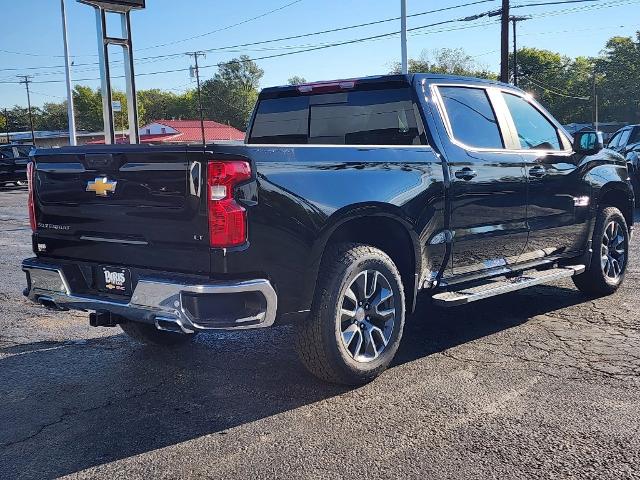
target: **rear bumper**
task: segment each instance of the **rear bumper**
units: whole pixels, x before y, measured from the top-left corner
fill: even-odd
[[[117,299],[113,297],[74,292],[62,268],[50,262],[40,262],[35,258],[24,260],[22,267],[27,277],[27,287],[24,293],[30,300],[52,308],[104,312],[123,317],[127,320],[153,324],[160,330],[181,331],[185,333],[209,330],[234,330],[269,327],[275,322],[277,307],[277,294],[267,279],[257,279],[238,281],[223,281],[207,283],[189,283],[182,281],[172,281],[165,278],[139,277],[130,298]]]

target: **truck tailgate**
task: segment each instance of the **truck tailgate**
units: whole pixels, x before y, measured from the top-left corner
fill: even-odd
[[[39,253],[48,256],[84,260],[110,265],[117,265],[197,273],[209,273],[208,229],[206,203],[201,201],[201,180],[202,168],[196,155],[190,160],[191,154],[185,146],[102,146],[38,151],[35,156],[35,194],[37,229],[34,237]]]

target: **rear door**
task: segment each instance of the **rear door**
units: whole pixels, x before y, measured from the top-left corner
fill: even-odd
[[[29,156],[30,152],[34,147],[30,145],[20,145],[13,147],[14,157],[14,174],[18,176],[23,177],[23,180],[26,180],[26,171],[27,165],[29,161]]]
[[[37,243],[43,255],[91,261],[103,264],[153,268],[176,271],[209,273],[208,229],[206,203],[201,201],[203,176],[202,152],[188,152],[185,146],[105,146],[45,150],[36,154],[36,189]]]
[[[451,228],[453,232],[453,274],[457,276],[478,273],[516,263],[527,242],[526,211],[526,178],[522,156],[508,149],[509,134],[502,131],[499,113],[492,106],[491,97],[496,94],[493,90],[482,85],[472,86],[465,84],[441,84],[432,87],[449,139],[445,145],[451,183]]]
[[[11,181],[13,176],[14,164],[12,147],[9,146],[0,148],[0,182]]]

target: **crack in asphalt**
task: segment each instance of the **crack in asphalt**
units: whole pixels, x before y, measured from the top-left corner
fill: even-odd
[[[112,407],[117,400],[117,402],[131,400],[142,397],[156,391],[166,383],[164,381],[146,388],[143,390],[132,395],[126,395],[111,399],[102,404],[91,407],[63,412],[57,419],[39,426],[35,432],[19,439],[12,441],[0,444],[0,448],[6,448],[32,440],[42,433],[45,429],[63,422],[68,418],[94,411]]]

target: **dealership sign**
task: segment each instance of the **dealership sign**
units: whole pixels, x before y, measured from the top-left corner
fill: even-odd
[[[113,11],[127,11],[133,9],[145,9],[145,0],[78,0],[79,2],[102,8],[106,10]]]

